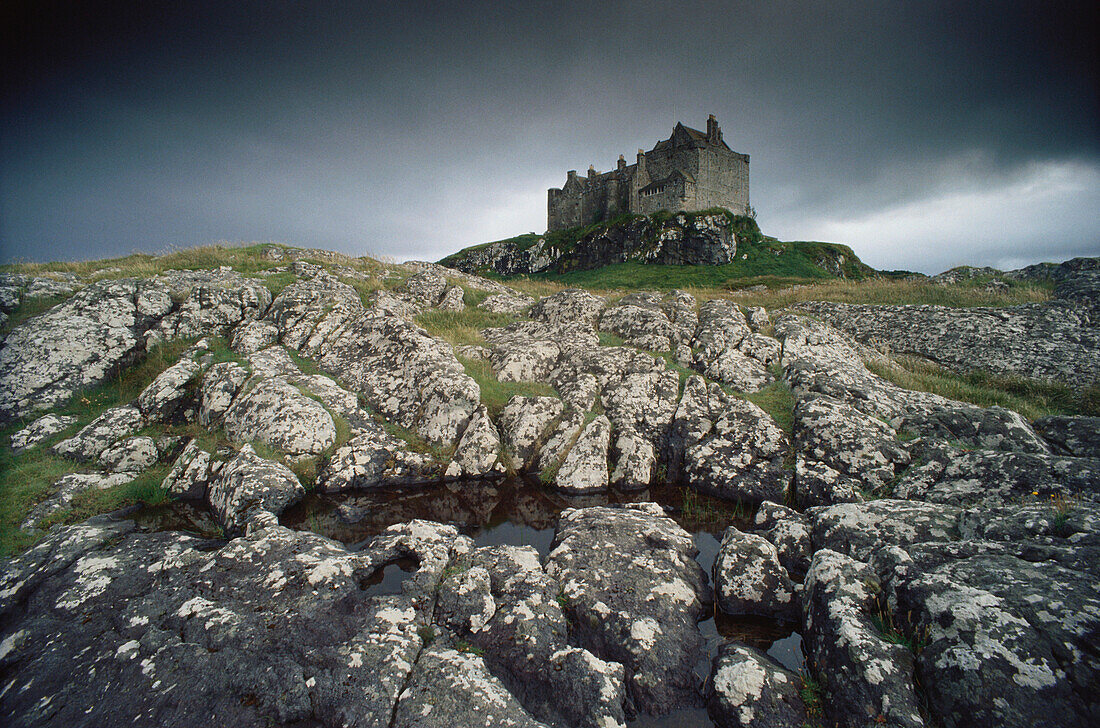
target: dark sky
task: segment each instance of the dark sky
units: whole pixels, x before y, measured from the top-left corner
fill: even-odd
[[[751,199],[764,232],[783,238],[847,242],[872,266],[935,272],[960,263],[1008,266],[1100,253],[1100,103],[1096,2],[679,2],[670,3],[474,2],[72,2],[8,0],[0,11],[0,22],[17,42],[4,44],[0,130],[0,260],[104,257],[218,241],[275,241],[406,259],[435,259],[469,244],[545,229],[545,189],[563,185],[566,170],[605,169],[668,136],[676,121],[704,129],[707,113],[717,114],[729,146],[751,155]]]

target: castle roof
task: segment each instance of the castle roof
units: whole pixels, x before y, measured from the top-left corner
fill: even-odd
[[[672,133],[668,139],[660,141],[656,144],[652,151],[659,151],[667,148],[673,145],[678,133],[687,137],[687,140],[704,144],[708,142],[706,133],[686,126],[678,122]],[[716,146],[732,151],[723,141],[719,141]]]

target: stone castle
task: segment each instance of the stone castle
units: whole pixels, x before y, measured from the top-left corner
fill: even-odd
[[[590,165],[587,177],[579,177],[575,170],[569,170],[564,188],[548,189],[548,231],[562,230],[609,219],[622,214],[649,214],[662,210],[673,212],[702,210],[720,206],[740,215],[749,214],[749,156],[732,151],[722,139],[722,132],[714,115],[710,115],[705,133],[677,123],[670,137],[657,143],[651,151],[638,150],[636,163],[628,166],[621,154],[616,169],[600,174]]]

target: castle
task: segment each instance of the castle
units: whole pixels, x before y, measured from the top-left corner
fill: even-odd
[[[579,177],[574,169],[569,171],[564,187],[548,189],[548,231],[562,230],[609,219],[624,213],[649,214],[662,210],[673,212],[702,210],[719,206],[740,215],[749,213],[749,156],[732,151],[722,139],[722,132],[714,115],[710,115],[705,133],[677,123],[670,137],[657,143],[651,151],[638,150],[636,163],[628,166],[621,154],[616,169],[598,174],[591,165],[586,178]]]

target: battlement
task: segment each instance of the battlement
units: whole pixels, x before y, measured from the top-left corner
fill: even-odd
[[[635,164],[628,165],[621,154],[614,170],[600,173],[591,165],[583,178],[571,169],[563,187],[548,189],[548,230],[552,231],[587,225],[623,214],[649,214],[662,210],[671,212],[692,211],[721,207],[740,215],[747,214],[749,209],[749,156],[732,151],[724,142],[721,129],[714,115],[709,115],[705,133],[677,123],[668,139],[658,141],[649,153],[639,148]]]

